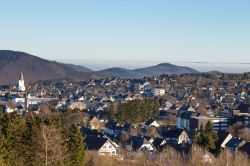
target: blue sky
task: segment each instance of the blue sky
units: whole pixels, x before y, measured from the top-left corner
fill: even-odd
[[[196,62],[241,63],[250,62],[250,0],[87,0],[43,0],[39,1],[29,0],[0,0],[0,49],[6,49],[24,51],[47,59],[67,61],[100,61],[105,60],[105,64],[112,61],[157,62]]]

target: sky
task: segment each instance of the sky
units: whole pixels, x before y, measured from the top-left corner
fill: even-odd
[[[0,49],[22,51],[47,59],[73,63],[83,64],[98,68],[95,63],[103,66],[116,65],[130,66],[132,67],[161,62],[171,62],[179,64],[184,63],[199,62],[206,62],[214,64],[250,63],[250,0],[70,0],[43,0],[39,1],[29,0],[0,0]],[[250,69],[250,65],[246,67]]]

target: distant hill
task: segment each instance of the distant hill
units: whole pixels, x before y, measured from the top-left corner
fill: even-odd
[[[150,76],[157,76],[165,74],[178,74],[191,73],[195,73],[199,72],[191,68],[187,67],[174,65],[169,63],[162,63],[155,66],[154,66],[143,68],[132,70],[143,75]]]
[[[53,61],[49,61],[29,54],[23,52],[4,50],[0,50],[0,85],[17,83],[21,70],[24,75],[26,82],[33,82],[41,80],[48,80],[65,79],[86,80],[91,78],[98,79],[103,76],[94,72],[88,73],[84,73],[79,71],[79,67],[64,64]]]
[[[147,68],[141,68],[133,70],[130,70],[122,68],[111,68],[103,70],[100,72],[105,72],[111,74],[124,78],[140,78],[146,76],[159,76],[165,74],[180,74],[191,73],[195,73],[199,72],[191,68],[180,66],[175,65],[167,63],[163,63],[155,66],[145,67]]]
[[[21,71],[23,72],[26,83],[30,82],[50,80],[71,79],[76,81],[80,80],[99,79],[109,77],[134,78],[141,78],[145,76],[158,76],[164,74],[174,74],[195,73],[198,71],[187,67],[172,65],[174,64],[165,63],[154,66],[132,70],[121,68],[111,68],[100,71],[93,71],[85,67],[77,65],[60,63],[55,61],[51,61],[40,58],[23,52],[6,50],[0,50],[0,85],[14,84],[17,83]]]
[[[98,72],[102,73],[106,73],[110,75],[112,75],[123,78],[138,78],[143,77],[143,75],[132,70],[121,68],[115,67],[117,68],[111,68],[100,71]]]
[[[90,69],[79,65],[69,64],[64,64],[67,66],[79,72],[94,72],[94,71]]]

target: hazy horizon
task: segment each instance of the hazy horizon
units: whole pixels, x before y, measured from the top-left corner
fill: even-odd
[[[101,70],[109,68],[119,67],[121,68],[132,69],[130,70],[146,67],[157,65],[161,63],[170,63],[176,65],[184,66],[192,68],[201,72],[217,71],[231,73],[235,73],[250,72],[250,63],[222,63],[202,62],[183,62],[163,61],[140,61],[118,60],[114,61],[106,60],[83,60],[77,59],[79,60],[56,59],[56,61],[64,63],[68,63],[72,64],[79,65],[86,67],[95,71]]]

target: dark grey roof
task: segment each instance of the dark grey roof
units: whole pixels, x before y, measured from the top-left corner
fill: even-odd
[[[99,150],[108,140],[108,138],[99,137],[87,136],[84,141],[86,143],[88,151],[89,150]]]
[[[140,149],[143,144],[151,144],[148,140],[143,137],[139,136],[132,136],[127,142],[126,144],[129,145],[131,145],[133,150],[136,151]]]
[[[90,130],[92,129],[82,127],[81,130],[81,131],[84,135],[85,136],[101,137],[105,136],[104,135],[104,134],[96,130]]]
[[[153,118],[149,119],[148,120],[145,124],[147,126],[151,125],[155,120],[156,119],[151,119]]]
[[[155,147],[159,150],[161,146],[159,146],[163,143],[164,139],[162,138],[157,137],[157,138],[154,139],[153,143],[154,147]]]
[[[226,131],[218,131],[217,133],[218,137],[217,144],[220,145],[223,143],[230,133]]]
[[[163,137],[168,138],[178,138],[179,137],[181,133],[185,131],[186,130],[182,129],[176,128],[178,129],[168,130],[163,133],[162,134]]]
[[[231,149],[235,149],[244,141],[246,141],[242,139],[237,137],[235,137],[231,139],[225,146],[231,148]]]
[[[111,120],[107,122],[109,123],[106,124],[106,127],[112,129],[112,128],[116,128],[119,124],[118,122]]]
[[[179,111],[177,117],[181,117],[183,119],[190,119],[191,117],[206,116],[208,116],[204,113],[200,113],[187,111]]]
[[[250,113],[250,105],[248,104],[240,104],[237,108],[238,111],[239,109],[241,113]]]
[[[134,127],[129,123],[125,123],[123,127],[124,130],[127,131],[128,131],[132,128]]]

